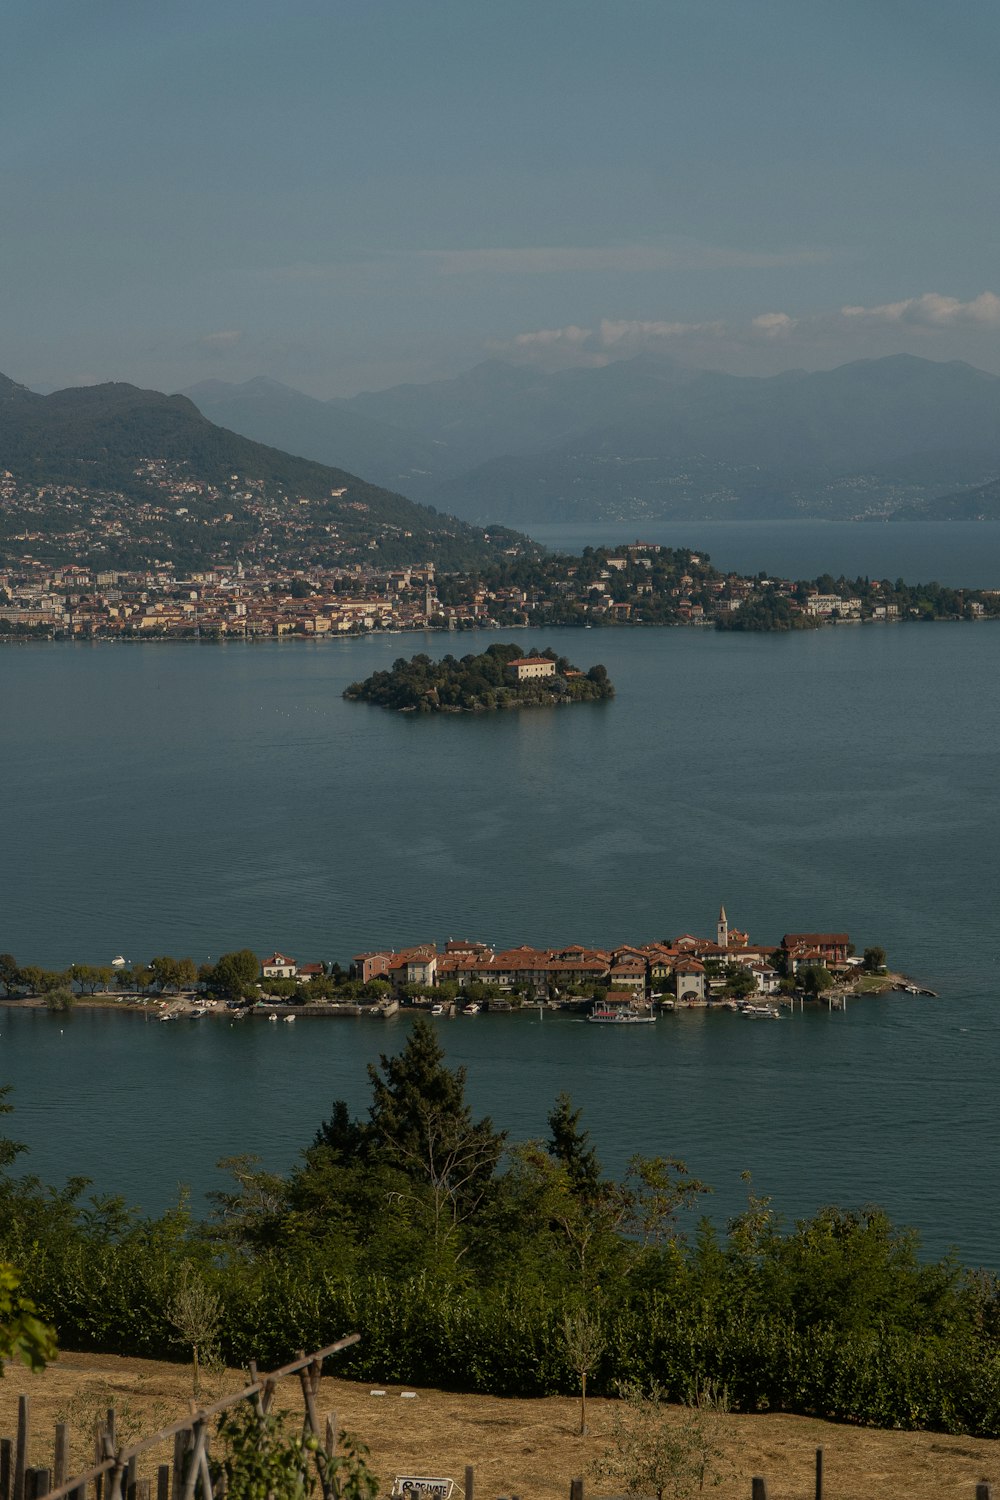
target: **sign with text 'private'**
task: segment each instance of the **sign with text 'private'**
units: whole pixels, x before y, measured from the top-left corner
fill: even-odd
[[[412,1476],[396,1476],[392,1489],[393,1500],[450,1500],[454,1487],[454,1481],[449,1478],[417,1477]]]

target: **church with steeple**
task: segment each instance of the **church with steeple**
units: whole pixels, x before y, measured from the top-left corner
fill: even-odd
[[[745,949],[749,944],[749,933],[735,929],[730,929],[724,905],[720,906],[717,928],[717,946],[721,949]]]

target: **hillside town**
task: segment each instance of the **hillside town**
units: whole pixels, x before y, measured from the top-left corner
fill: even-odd
[[[828,624],[937,619],[979,619],[1000,614],[1000,590],[963,591],[875,579],[839,580],[826,575],[809,582],[717,571],[705,554],[640,541],[612,548],[586,549],[581,557],[528,555],[512,544],[503,560],[466,571],[447,570],[433,561],[393,565],[355,558],[331,535],[323,559],[306,561],[292,545],[277,546],[268,530],[265,545],[222,553],[211,564],[185,568],[169,556],[154,556],[147,565],[127,567],[77,560],[53,564],[27,550],[13,560],[8,538],[0,546],[0,637],[79,639],[253,639],[281,637],[313,639],[385,631],[662,624],[755,630],[806,629]],[[83,534],[72,536],[74,559],[87,558]]]

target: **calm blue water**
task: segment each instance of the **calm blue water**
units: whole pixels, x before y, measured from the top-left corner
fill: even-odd
[[[1000,524],[969,522],[889,523],[738,521],[633,521],[590,524],[532,525],[530,535],[554,551],[581,552],[585,546],[614,545],[639,539],[707,552],[717,567],[753,575],[763,570],[794,578],[811,578],[828,571],[835,576],[903,577],[912,582],[936,581],[953,587],[1000,588]]]
[[[712,929],[720,900],[734,923],[769,941],[793,929],[847,928],[940,992],[940,1001],[896,997],[857,1003],[846,1015],[806,1014],[775,1025],[695,1012],[622,1037],[553,1017],[481,1017],[442,1025],[448,1055],[468,1065],[471,1097],[517,1137],[538,1134],[558,1090],[574,1094],[610,1167],[637,1151],[678,1153],[717,1189],[711,1211],[722,1220],[740,1205],[742,1168],[792,1216],[829,1202],[881,1201],[937,1251],[954,1242],[967,1259],[999,1266],[992,1200],[1000,1173],[997,1034],[1000,717],[1000,628],[960,625],[843,628],[779,638],[692,630],[512,632],[526,649],[549,642],[584,666],[603,659],[619,689],[615,703],[492,718],[413,718],[341,701],[346,683],[415,650],[477,649],[496,638],[380,637],[348,642],[210,646],[46,644],[0,651],[0,829],[5,853],[0,948],[46,966],[171,952],[201,959],[241,945],[343,961],[363,947],[467,934],[496,942],[605,943]],[[402,1042],[407,1022],[198,1023],[162,1028],[129,1016],[79,1013],[68,1019],[0,1010],[0,1080],[16,1084],[14,1132],[31,1145],[30,1168],[53,1180],[78,1171],[154,1210],[187,1181],[200,1202],[222,1154],[257,1150],[271,1166],[287,1167],[337,1095],[365,1106],[365,1062]]]

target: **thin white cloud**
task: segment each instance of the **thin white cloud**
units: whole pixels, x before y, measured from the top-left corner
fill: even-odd
[[[616,320],[602,319],[596,337],[603,348],[612,348],[623,345],[646,345],[663,340],[670,340],[696,334],[721,335],[725,330],[725,325],[722,321],[700,322],[675,322],[634,320]]]
[[[514,346],[526,349],[535,348],[548,348],[564,346],[574,347],[586,344],[593,337],[592,330],[572,325],[562,328],[536,330],[516,335],[512,342]]]
[[[783,312],[773,312],[755,316],[751,321],[751,329],[769,338],[776,338],[785,336],[792,332],[798,324],[799,320]]]
[[[900,301],[873,306],[844,306],[841,310],[842,317],[850,319],[941,328],[964,327],[1000,327],[1000,296],[985,290],[978,296],[964,303],[956,298],[930,292]]]
[[[538,275],[575,272],[632,273],[701,269],[778,268],[820,263],[831,259],[829,250],[797,249],[774,252],[735,249],[679,240],[660,244],[627,244],[607,246],[541,246],[462,249],[445,248],[417,253],[433,261],[441,275]]]
[[[205,346],[211,348],[225,348],[234,346],[241,340],[242,334],[241,330],[219,330],[203,335],[200,342]]]

